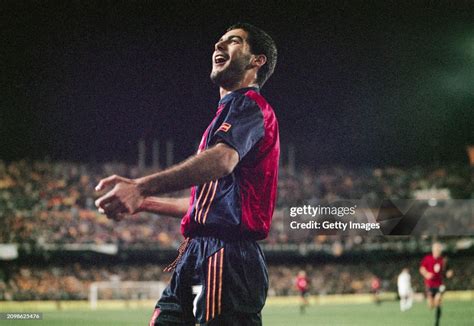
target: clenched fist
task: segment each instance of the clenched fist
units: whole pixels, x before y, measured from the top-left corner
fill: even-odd
[[[101,213],[105,213],[110,218],[116,220],[122,219],[124,214],[133,214],[137,213],[144,200],[144,196],[140,192],[137,181],[133,179],[130,179],[115,175],[102,179],[95,188],[96,191],[100,191],[108,187],[114,186],[113,188],[103,196],[96,200],[95,204]]]

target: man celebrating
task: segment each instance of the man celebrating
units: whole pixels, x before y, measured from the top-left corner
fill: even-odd
[[[431,309],[436,308],[435,325],[438,326],[441,315],[441,311],[442,295],[445,289],[443,282],[443,275],[445,274],[447,278],[451,278],[454,272],[448,268],[446,258],[442,257],[442,252],[443,248],[442,243],[436,242],[432,244],[432,253],[425,256],[421,262],[421,265],[419,270],[424,279],[426,288],[426,293],[428,301],[428,304]]]
[[[277,55],[275,43],[267,33],[249,24],[232,25],[215,45],[212,61],[211,80],[220,87],[220,99],[215,116],[203,135],[196,155],[164,171],[134,180],[113,175],[100,181],[96,188],[98,191],[113,186],[111,190],[96,201],[96,206],[111,219],[119,220],[126,215],[144,211],[181,217],[181,230],[185,240],[180,248],[178,257],[169,268],[174,271],[171,281],[156,306],[150,325],[193,325],[197,322],[203,325],[261,325],[261,311],[265,303],[268,286],[268,276],[262,251],[255,241],[263,239],[268,235],[276,198],[279,151],[279,139],[278,124],[272,108],[260,94],[259,90],[274,71]],[[154,197],[158,194],[180,190],[191,186],[191,199]]]

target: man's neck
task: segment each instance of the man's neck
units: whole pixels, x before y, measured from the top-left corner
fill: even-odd
[[[228,94],[239,89],[250,87],[258,87],[258,85],[253,83],[249,84],[247,83],[245,84],[241,83],[240,83],[236,85],[236,86],[228,88],[223,88],[221,85],[220,90],[220,97],[221,99]]]

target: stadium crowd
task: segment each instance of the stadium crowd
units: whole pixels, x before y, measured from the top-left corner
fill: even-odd
[[[106,175],[117,174],[133,178],[145,173],[134,167],[119,163],[97,164],[40,161],[30,162],[24,160],[10,163],[0,162],[0,243],[28,244],[39,247],[49,244],[117,244],[124,247],[141,245],[156,248],[177,248],[182,239],[178,221],[169,217],[141,213],[117,223],[98,213],[93,203],[97,197],[94,188],[98,181]],[[454,166],[441,168],[399,168],[353,169],[338,167],[314,170],[304,168],[293,174],[287,166],[280,169],[277,207],[270,235],[265,243],[269,245],[300,243],[327,246],[334,257],[363,243],[385,241],[382,237],[322,235],[307,231],[288,232],[288,208],[293,206],[318,205],[344,199],[356,200],[364,198],[368,202],[376,202],[386,198],[395,199],[415,199],[420,191],[434,191],[440,193],[442,199],[468,199],[474,192],[473,181],[469,167]],[[142,281],[168,281],[169,274],[162,273],[162,266],[147,264],[136,265],[132,264],[92,265],[76,263],[46,266],[39,264],[0,263],[0,300],[59,299],[87,299],[89,285],[93,282],[116,279]],[[271,295],[295,295],[294,278],[300,269],[306,270],[311,280],[311,290],[312,294],[353,293],[369,292],[371,279],[376,276],[382,279],[385,290],[394,290],[396,276],[404,266],[410,266],[419,291],[423,287],[417,273],[418,258],[383,262],[372,266],[366,263],[344,262],[299,264],[270,265]],[[437,228],[449,232],[451,227],[473,230],[472,219],[462,219],[469,211],[469,207],[460,210],[447,222],[441,209],[433,221]],[[453,289],[474,288],[473,265],[461,260],[457,264],[457,276],[448,286]],[[168,196],[187,196],[188,192],[184,191]],[[412,241],[402,241],[409,246]],[[444,208],[451,211],[452,207],[448,206]]]
[[[143,213],[117,223],[108,220],[95,209],[94,201],[97,197],[94,188],[98,181],[106,175],[117,174],[134,178],[140,175],[138,168],[119,163],[97,164],[80,164],[76,163],[39,161],[32,162],[22,161],[7,163],[0,161],[0,214],[3,226],[0,231],[0,243],[22,243],[39,244],[50,243],[63,244],[74,243],[96,244],[113,243],[121,245],[141,244],[165,247],[177,247],[181,240],[178,222],[168,217],[158,217]],[[431,190],[443,190],[442,195],[448,193],[449,198],[469,198],[474,191],[470,167],[453,166],[433,169],[416,167],[403,169],[396,168],[354,169],[338,167],[314,170],[304,167],[299,173],[290,173],[288,167],[282,167],[280,171],[277,207],[268,243],[279,243],[308,242],[317,242],[328,238],[316,237],[311,233],[288,232],[287,219],[287,209],[292,206],[325,204],[344,199],[354,200],[364,198],[368,202],[389,198],[393,200],[416,198],[416,191]],[[468,212],[469,207],[456,213],[454,219],[459,221],[458,225],[451,220],[447,223],[442,210],[436,222],[430,225],[447,232],[459,230],[474,229],[471,219],[462,219]],[[188,192],[184,191],[169,196],[186,196]],[[446,211],[453,211],[447,206]]]

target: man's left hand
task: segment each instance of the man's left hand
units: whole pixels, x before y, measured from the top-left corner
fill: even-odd
[[[446,273],[446,277],[449,278],[453,277],[453,271],[452,270],[448,270]]]

